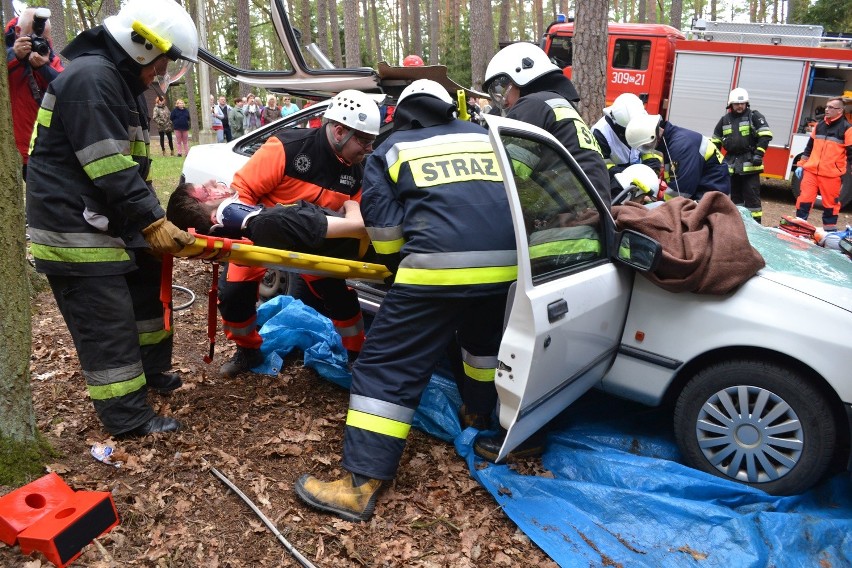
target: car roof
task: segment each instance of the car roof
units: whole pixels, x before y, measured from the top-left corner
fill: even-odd
[[[455,98],[458,90],[464,90],[467,98],[476,97],[487,97],[487,94],[463,87],[448,77],[446,65],[432,65],[417,67],[392,66],[385,62],[380,63],[377,70],[367,67],[318,69],[310,67],[299,45],[299,34],[290,23],[283,0],[270,0],[270,11],[275,29],[292,69],[275,71],[261,71],[241,69],[215,56],[203,47],[199,48],[199,59],[223,74],[243,83],[275,92],[286,92],[296,96],[312,98],[328,98],[345,89],[356,89],[366,92],[385,93],[395,99],[412,80],[425,78],[437,81]],[[320,52],[318,58],[325,59]]]

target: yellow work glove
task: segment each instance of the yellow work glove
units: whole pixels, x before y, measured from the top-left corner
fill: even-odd
[[[153,252],[162,254],[165,253],[173,254],[178,252],[183,249],[186,245],[191,244],[195,238],[187,232],[180,229],[165,218],[161,218],[141,230],[146,241],[151,247]]]

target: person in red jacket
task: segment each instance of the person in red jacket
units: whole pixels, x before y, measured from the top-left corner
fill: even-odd
[[[827,100],[824,119],[818,123],[811,132],[811,136],[795,171],[795,175],[801,180],[799,196],[796,203],[796,217],[806,221],[818,193],[822,194],[823,202],[822,224],[825,231],[835,231],[841,204],[839,200],[843,175],[852,171],[852,125],[844,118],[844,104],[841,96]]]
[[[64,70],[59,58],[53,51],[51,35],[50,12],[47,8],[26,8],[19,17],[9,22],[6,27],[7,61],[11,106],[15,141],[23,163],[22,175],[26,181],[26,170],[29,158],[29,145],[37,113],[48,84]]]

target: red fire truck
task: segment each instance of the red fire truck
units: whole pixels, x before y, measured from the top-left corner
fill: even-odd
[[[654,24],[609,24],[607,105],[623,92],[633,92],[645,101],[648,112],[661,114],[674,123],[709,136],[725,110],[729,91],[736,86],[748,90],[752,106],[766,116],[774,136],[764,161],[766,177],[789,179],[794,162],[805,147],[810,129],[823,112],[826,100],[832,96],[845,96],[847,104],[852,104],[852,43],[849,39],[826,40],[821,26],[703,22],[698,20],[686,34],[670,26]],[[540,45],[567,76],[571,76],[573,23],[556,21],[549,26]]]

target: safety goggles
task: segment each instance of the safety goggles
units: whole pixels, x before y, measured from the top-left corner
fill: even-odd
[[[184,59],[178,59],[173,61],[164,56],[157,61],[155,68],[156,74],[154,81],[155,90],[159,89],[161,96],[164,96],[166,91],[170,85],[181,79],[193,63]]]
[[[354,139],[362,149],[366,150],[370,148],[375,142],[376,138],[365,135],[357,131],[350,129],[347,139],[350,138]],[[348,140],[344,140],[344,143]]]
[[[505,96],[507,92],[512,85],[512,83],[508,76],[503,75],[494,79],[488,86],[488,92],[491,99],[496,106],[501,110],[505,108]]]

